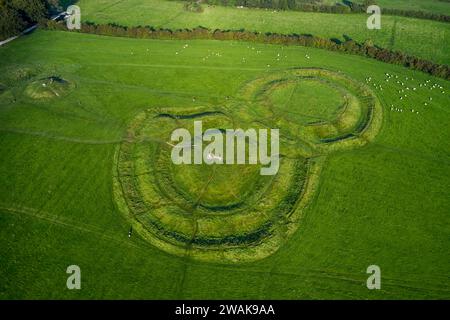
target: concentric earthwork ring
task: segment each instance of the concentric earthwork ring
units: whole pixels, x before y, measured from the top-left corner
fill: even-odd
[[[201,107],[188,109],[154,108],[141,112],[129,124],[125,139],[118,147],[115,157],[114,190],[117,205],[141,236],[160,249],[176,255],[187,255],[196,259],[220,262],[252,261],[263,258],[275,252],[298,227],[302,211],[310,200],[319,181],[320,170],[326,155],[334,151],[353,148],[364,145],[374,138],[381,126],[381,106],[373,93],[367,88],[340,73],[322,69],[293,69],[280,72],[275,72],[249,82],[243,87],[237,100],[228,103],[222,108]],[[194,120],[202,120],[204,130],[211,128],[223,129],[280,128],[280,168],[275,176],[263,176],[259,174],[259,165],[174,165],[171,160],[170,133],[177,128],[185,128],[192,132]],[[307,101],[289,101],[293,113],[289,114],[272,98],[291,85],[302,86],[306,81],[310,84],[320,83],[321,90],[327,86],[341,95],[341,100],[331,118],[314,121],[307,117],[299,117],[299,123],[293,123],[294,113],[304,116],[303,107]],[[309,118],[315,108],[308,105]],[[291,94],[291,98],[302,97]]]

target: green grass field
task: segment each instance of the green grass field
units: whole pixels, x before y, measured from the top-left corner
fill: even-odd
[[[376,2],[382,9],[385,8],[405,10],[421,11],[439,14],[449,15],[450,11],[450,5],[448,1],[438,0],[378,0]],[[355,3],[364,3],[360,0],[356,0]],[[330,2],[338,2],[336,1],[330,0]]]
[[[366,26],[367,14],[353,14],[347,15],[298,12],[274,12],[270,10],[258,9],[238,9],[230,7],[210,6],[204,6],[204,12],[200,13],[189,12],[183,9],[183,3],[174,1],[146,0],[130,0],[113,2],[102,0],[82,0],[76,3],[81,7],[82,20],[100,23],[108,23],[113,22],[129,26],[148,25],[156,27],[176,29],[181,28],[193,28],[199,26],[224,29],[242,29],[265,32],[308,34],[329,38],[344,40],[345,35],[361,43],[370,38],[377,46],[398,50],[443,64],[450,64],[450,59],[448,53],[450,49],[450,42],[446,40],[450,37],[450,24],[426,20],[392,16],[382,16],[382,25],[380,30],[368,30]]]
[[[106,37],[75,33],[40,30],[0,48],[0,213],[0,277],[0,299],[46,298],[249,299],[450,299],[450,283],[448,278],[450,225],[448,188],[450,184],[449,82],[403,68],[360,57],[301,47],[291,47],[224,41],[169,41]],[[316,184],[298,218],[295,231],[277,243],[276,250],[255,261],[222,262],[208,256],[202,260],[192,247],[182,253],[174,252],[146,237],[146,231],[136,229],[130,240],[127,233],[132,222],[124,213],[117,191],[117,174],[126,173],[128,163],[139,170],[159,161],[152,158],[153,144],[137,146],[127,159],[126,143],[140,137],[155,137],[157,126],[166,131],[172,124],[171,119],[138,123],[143,114],[185,114],[218,108],[242,123],[259,119],[280,127],[280,133],[295,140],[280,145],[288,156],[313,152],[305,146],[317,145],[322,169],[314,173]],[[347,99],[362,110],[363,101],[353,83],[359,83],[379,101],[379,131],[370,136],[361,133],[362,143],[322,146],[320,138],[338,135],[354,129],[363,113],[347,114],[343,121],[325,123],[324,132],[301,130],[312,120],[332,121]],[[200,203],[205,206],[233,204],[236,200],[229,194],[235,189],[245,194],[246,184],[239,177],[253,177],[252,171],[220,172],[213,175],[225,188],[211,187]],[[164,2],[159,12],[134,5],[125,7],[141,12],[139,24],[191,27],[200,24],[202,18],[166,10],[165,6],[180,5]],[[175,192],[167,182],[164,191],[178,201],[198,192],[193,181],[212,175],[210,169],[180,172],[166,167],[179,189]],[[83,1],[79,4],[89,12],[83,19],[135,24],[137,15],[120,13],[122,1],[94,14],[95,7]],[[123,188],[131,180],[145,201],[154,201],[156,196],[149,190],[155,185],[134,172],[119,182]],[[82,290],[66,290],[66,267],[72,264],[80,265],[82,275]],[[382,269],[382,290],[368,290],[366,268],[374,263]],[[292,76],[299,68],[324,68],[328,75],[303,82]],[[224,27],[219,20],[220,12],[232,11],[237,21],[242,19],[234,9],[216,8],[205,11],[211,27]],[[280,30],[272,23],[273,31],[283,31],[293,27],[289,17],[309,16],[301,13],[287,13]],[[259,16],[277,15],[257,11],[241,23],[253,20],[251,27],[258,28]],[[228,125],[228,121],[216,115],[210,119],[212,124]],[[227,184],[227,176],[243,184],[234,189]],[[284,194],[276,193],[266,203],[277,203]],[[278,191],[290,190],[285,180],[280,179]],[[426,22],[445,34],[447,26]],[[293,176],[292,166],[284,165],[285,177]],[[168,221],[168,225],[183,231],[183,225]],[[420,50],[419,41],[412,41],[411,50]],[[440,59],[447,62],[448,56],[442,48]],[[416,26],[416,20],[397,18],[411,23]],[[329,96],[315,97],[314,92]],[[341,30],[330,24],[330,30]],[[214,225],[204,233],[214,231]]]

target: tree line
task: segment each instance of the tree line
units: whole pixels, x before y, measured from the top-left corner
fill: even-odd
[[[32,25],[49,17],[53,13],[62,10],[61,5],[62,3],[67,4],[72,1],[50,0],[0,0],[0,41],[16,35]]]
[[[297,45],[309,47],[318,48],[364,56],[388,63],[401,65],[411,69],[418,70],[439,77],[450,80],[450,66],[439,64],[400,52],[378,47],[368,40],[363,43],[359,43],[353,40],[348,38],[344,41],[336,39],[327,39],[311,35],[299,34],[290,34],[264,33],[242,30],[223,30],[219,29],[211,30],[202,26],[192,29],[179,29],[175,30],[159,28],[155,28],[148,26],[128,27],[115,24],[96,24],[91,22],[87,22],[82,24],[81,28],[78,32],[110,36],[116,36],[149,39],[175,39],[179,40],[200,39],[223,40],[234,40],[263,43],[285,45]],[[49,30],[62,30],[67,31],[65,24],[50,20],[48,20],[41,26]]]

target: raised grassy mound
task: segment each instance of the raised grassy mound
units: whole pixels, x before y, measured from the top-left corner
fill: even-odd
[[[381,107],[369,89],[341,74],[321,69],[294,69],[281,72],[275,72],[247,83],[237,99],[213,110],[201,107],[181,110],[153,109],[140,113],[130,124],[124,141],[117,150],[115,172],[115,194],[118,205],[141,235],[156,246],[168,252],[210,261],[244,261],[260,259],[276,251],[279,247],[297,227],[303,209],[313,195],[323,160],[331,151],[358,147],[370,141],[377,133],[381,124]],[[203,120],[203,131],[212,128],[280,128],[280,168],[276,176],[263,176],[259,174],[259,165],[174,165],[171,160],[170,133],[177,128],[185,128],[193,132],[193,120]],[[329,97],[317,97],[318,92]]]
[[[27,85],[25,92],[28,96],[34,99],[49,99],[61,97],[68,94],[74,87],[73,83],[65,79],[55,76],[52,76],[45,78],[34,81]]]

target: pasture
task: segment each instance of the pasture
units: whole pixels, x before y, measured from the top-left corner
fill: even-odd
[[[375,2],[382,8],[405,10],[420,11],[433,13],[438,14],[443,14],[448,15],[450,12],[450,6],[448,1],[436,0],[376,0]],[[355,3],[363,3],[363,0],[356,0]],[[339,2],[332,0],[326,0],[332,2]]]
[[[448,259],[450,226],[448,188],[450,181],[449,82],[400,67],[354,56],[301,47],[288,47],[228,41],[194,41],[142,40],[40,30],[0,48],[0,183],[1,298],[27,298],[280,299],[368,299],[449,298]],[[251,168],[189,168],[181,171],[166,162],[164,141],[175,119],[154,116],[166,114],[200,116],[213,126],[222,127],[236,121],[244,125],[278,126],[283,137],[280,147],[285,154],[277,181],[270,182],[256,176]],[[227,255],[230,236],[245,242],[249,230],[258,230],[274,217],[274,207],[293,214],[291,221],[281,214],[272,239],[259,232],[261,246],[252,244]],[[366,288],[366,267],[374,263],[382,267],[382,290],[372,292]],[[65,267],[77,263],[82,269],[82,290],[67,291]],[[167,229],[192,237],[187,247],[182,237],[150,229],[151,219],[159,216]],[[191,208],[200,228],[192,234],[191,224],[176,219],[180,207]],[[213,210],[235,210],[241,201],[250,214],[216,223],[223,216]],[[197,236],[205,240],[220,239],[204,254],[204,242],[192,240]],[[265,209],[265,214],[252,221],[251,208]],[[273,185],[269,195],[261,202],[262,186]],[[178,124],[189,129],[193,120],[178,118]],[[198,189],[206,190],[205,196],[191,204]],[[308,172],[313,184],[302,184]],[[155,206],[140,212],[142,203]],[[128,238],[129,226],[135,226],[132,238]],[[209,176],[217,183],[204,185]],[[164,206],[168,197],[173,207]],[[118,9],[119,2],[108,10]]]
[[[81,9],[83,21],[90,21],[98,23],[116,23],[128,26],[147,25],[155,27],[175,29],[192,28],[201,26],[213,29],[245,29],[250,31],[307,34],[344,41],[346,37],[362,43],[370,38],[376,46],[397,50],[442,64],[450,64],[449,52],[450,44],[447,40],[450,36],[450,24],[433,21],[393,16],[382,16],[382,25],[380,30],[368,30],[366,26],[367,14],[348,14],[350,15],[285,11],[285,12],[262,9],[239,9],[231,7],[211,6],[204,5],[204,11],[199,13],[183,10],[183,2],[171,1],[147,0],[130,0],[111,3],[105,0],[80,0],[77,4]]]

